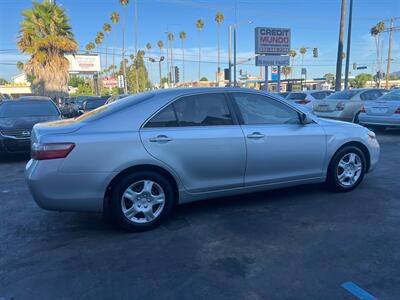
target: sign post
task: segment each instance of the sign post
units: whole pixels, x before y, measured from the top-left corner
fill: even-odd
[[[277,92],[280,92],[281,78],[280,79],[281,67],[289,65],[290,58],[289,58],[288,54],[291,48],[291,30],[287,28],[255,27],[255,53],[260,55],[256,56],[256,66],[265,66],[265,88],[268,92],[268,66],[277,66]]]

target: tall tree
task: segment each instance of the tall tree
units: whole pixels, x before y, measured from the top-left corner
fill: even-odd
[[[375,40],[376,50],[376,57],[377,55],[376,66],[377,72],[381,73],[382,66],[382,62],[380,60],[381,37],[381,33],[386,30],[386,27],[384,22],[378,22],[377,24],[370,29],[370,33],[372,37],[373,36]],[[380,77],[382,76],[378,76],[378,87],[380,87]]]
[[[91,51],[95,49],[95,44],[93,42],[89,42],[85,47],[85,48],[88,54],[89,52],[89,55]]]
[[[169,71],[171,75],[171,80],[173,84],[174,82],[174,75],[173,77],[174,71],[173,54],[173,48],[174,34],[172,32],[168,32],[167,38],[168,36],[168,41],[170,52],[170,69]]]
[[[18,61],[16,65],[18,70],[21,71],[25,70],[24,69],[24,64],[20,61]]]
[[[113,37],[114,35],[113,56],[113,61],[112,63],[114,67],[115,65],[115,58],[116,40],[116,26],[115,26],[119,21],[120,17],[118,13],[117,12],[113,12],[110,17],[111,22],[114,24],[114,30]]]
[[[291,78],[294,72],[294,61],[297,54],[296,50],[293,49],[289,51],[289,56],[291,60],[291,65],[290,63],[292,71],[291,72]]]
[[[111,31],[111,25],[108,23],[104,23],[103,26],[103,31],[105,32],[106,44],[106,51],[105,68],[107,71],[108,67],[108,40],[109,34]]]
[[[183,31],[182,30],[179,34],[180,40],[181,38],[182,55],[182,82],[185,82],[185,47],[186,33]]]
[[[301,47],[299,51],[302,57],[301,66],[301,75],[302,73],[302,72],[304,65],[304,58],[307,52],[307,48],[303,47]],[[302,75],[301,76],[302,79]]]
[[[125,23],[126,7],[129,3],[129,0],[119,0],[121,5],[123,6],[122,21],[122,62],[123,66],[122,71],[124,78],[124,91],[125,95],[127,93],[126,74],[125,47]]]
[[[204,21],[202,19],[198,19],[196,22],[196,28],[197,28],[199,33],[198,38],[199,48],[198,65],[198,75],[199,81],[201,78],[201,32],[204,27]]]
[[[164,46],[164,44],[162,40],[159,40],[157,43],[158,48],[159,46],[160,54],[160,59],[161,61],[162,54],[162,50]],[[160,73],[160,77],[162,77],[161,63],[159,63]]]
[[[148,67],[149,79],[149,80],[152,85],[153,80],[152,82],[152,70],[151,65],[148,61],[147,59],[146,61],[146,65],[148,66],[147,69]],[[151,43],[147,43],[146,46],[147,51],[150,52],[150,51],[152,48],[152,47]]]
[[[217,63],[217,82],[219,82],[219,74],[221,69],[220,68],[220,26],[223,22],[224,20],[224,16],[222,12],[217,12],[215,18],[215,20],[217,24],[217,50],[218,54]]]
[[[25,71],[34,78],[32,82],[32,87],[37,94],[52,97],[63,97],[68,95],[69,63],[63,54],[70,53],[74,53],[78,48],[77,43],[74,38],[68,18],[64,9],[57,5],[48,1],[44,1],[43,3],[33,2],[33,8],[23,11],[22,14],[24,18],[22,22],[17,44],[19,48],[23,53],[31,55],[31,57],[25,65]]]

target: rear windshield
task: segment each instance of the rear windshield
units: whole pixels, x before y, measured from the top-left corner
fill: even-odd
[[[328,96],[326,99],[336,99],[345,100],[349,100],[358,93],[359,93],[359,91],[351,90],[347,90],[345,91],[337,92]]]
[[[106,100],[100,99],[98,100],[91,100],[86,102],[86,104],[85,108],[88,109],[93,109],[97,108],[101,106],[105,103]]]
[[[304,93],[290,93],[287,97],[287,99],[294,100],[304,100],[306,98],[306,94]]]
[[[154,96],[152,93],[142,93],[144,94],[139,94],[134,96],[130,96],[123,99],[119,101],[116,101],[106,105],[101,106],[93,110],[87,112],[76,118],[75,119],[77,122],[86,120],[93,117],[96,119],[96,117],[102,117],[103,114],[109,114],[120,110],[126,107],[128,107],[139,103],[148,100]]]
[[[55,116],[59,114],[54,104],[49,101],[37,101],[33,100],[28,102],[10,102],[0,105],[0,118],[6,118],[25,117],[48,116]]]
[[[377,99],[377,100],[394,101],[400,101],[400,90],[397,90],[390,92],[384,95]]]

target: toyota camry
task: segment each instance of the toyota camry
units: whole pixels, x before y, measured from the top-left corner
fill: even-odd
[[[127,97],[119,101],[100,107],[77,118],[35,125],[32,132],[31,145],[31,158],[26,167],[26,179],[35,200],[41,208],[50,210],[69,211],[107,212],[120,226],[130,231],[139,231],[153,228],[165,220],[176,205],[198,200],[312,183],[326,182],[331,189],[341,192],[350,191],[358,186],[366,174],[376,166],[379,156],[379,146],[374,133],[359,125],[331,120],[322,119],[280,98],[261,91],[233,88],[196,88],[159,90]]]

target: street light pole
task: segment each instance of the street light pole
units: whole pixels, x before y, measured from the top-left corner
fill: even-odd
[[[234,42],[233,40],[234,46],[234,56],[233,60],[234,68],[234,87],[238,86],[237,85],[236,74],[236,24],[234,24],[233,30],[234,28],[233,36]]]
[[[343,52],[344,35],[345,25],[346,5],[346,0],[342,0],[341,9],[340,28],[338,46],[337,61],[336,68],[335,89],[336,91],[340,91],[341,89],[342,66]]]
[[[348,27],[347,46],[346,57],[345,76],[344,89],[346,90],[348,89],[349,75],[349,66],[350,60],[351,42],[352,22],[352,16],[353,4],[353,0],[350,0],[349,16]]]
[[[386,77],[386,81],[385,88],[388,89],[389,87],[390,71],[391,61],[392,43],[392,36],[394,24],[394,18],[391,18],[390,21],[389,43],[388,54],[387,71]]]
[[[232,83],[232,63],[231,59],[232,55],[232,25],[229,25],[229,38],[228,36],[229,44],[228,50],[229,62],[229,87],[231,87]]]

